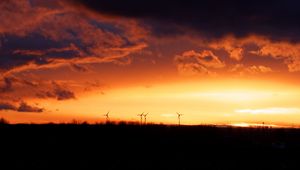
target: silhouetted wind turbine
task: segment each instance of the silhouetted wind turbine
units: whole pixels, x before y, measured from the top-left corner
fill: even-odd
[[[109,112],[110,114],[109,110],[104,116],[106,117],[106,123],[109,122]]]
[[[178,118],[178,124],[180,127],[180,119],[183,114],[181,114],[177,112],[176,111]]]
[[[144,114],[144,111],[143,113],[136,115],[139,116],[140,116],[140,123],[142,126],[142,118]]]
[[[144,117],[144,124],[147,124],[147,115],[150,113],[147,113],[143,115]]]

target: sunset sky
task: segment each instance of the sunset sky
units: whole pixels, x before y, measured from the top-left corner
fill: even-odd
[[[229,124],[242,122],[251,123],[262,123],[285,125],[300,125],[300,9],[300,2],[292,0],[261,1],[257,0],[233,0],[229,1],[213,0],[176,0],[170,1],[162,0],[0,0],[0,116],[12,123],[26,123],[69,122],[74,119],[82,121],[97,122],[105,121],[104,114],[110,111],[110,119],[116,121],[139,121],[137,114],[149,112],[148,122],[171,124],[177,124],[177,112],[183,113],[182,124]]]

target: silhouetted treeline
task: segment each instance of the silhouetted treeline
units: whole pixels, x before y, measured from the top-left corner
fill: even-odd
[[[100,124],[96,125],[84,124],[58,124],[32,125],[21,124],[13,125],[5,124],[0,126],[0,131],[1,137],[0,144],[2,147],[1,154],[6,156],[0,160],[2,165],[7,165],[18,168],[72,168],[125,169],[220,169],[282,169],[295,168],[299,167],[298,162],[298,156],[300,152],[300,129],[239,128],[233,127],[197,126],[180,126],[154,125],[141,126],[137,124],[132,124],[123,122],[118,124]]]

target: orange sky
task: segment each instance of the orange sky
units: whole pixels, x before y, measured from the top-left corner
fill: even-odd
[[[148,122],[177,124],[176,112],[182,113],[182,124],[229,124],[243,122],[300,125],[300,104],[298,100],[300,96],[299,80],[300,62],[300,43],[290,41],[286,39],[274,40],[272,37],[254,33],[243,36],[236,36],[229,33],[220,37],[208,38],[201,33],[186,27],[180,27],[182,34],[158,36],[151,27],[153,23],[133,18],[103,14],[72,4],[56,1],[44,3],[38,0],[34,4],[26,0],[20,1],[12,0],[5,3],[0,3],[0,9],[4,13],[0,17],[10,16],[0,26],[0,34],[4,36],[0,40],[0,55],[4,57],[0,61],[0,117],[4,117],[12,123],[26,123],[69,122],[74,119],[82,121],[100,122],[105,120],[104,114],[110,110],[111,121],[139,121],[137,114],[149,112]],[[25,10],[12,13],[10,7],[21,8]],[[16,22],[20,23],[15,27]]]
[[[177,123],[176,111],[184,114],[182,121],[183,124],[200,124],[215,123],[220,124],[238,122],[265,122],[279,124],[299,124],[300,122],[296,120],[299,117],[300,107],[297,99],[300,97],[300,90],[297,86],[277,81],[233,79],[219,79],[207,79],[196,81],[189,81],[168,83],[154,84],[150,86],[141,86],[119,87],[107,89],[104,94],[98,90],[94,90],[79,94],[76,99],[64,101],[59,101],[52,99],[26,99],[30,103],[36,103],[40,106],[47,108],[43,113],[22,113],[7,111],[1,112],[1,116],[6,118],[15,123],[28,122],[44,123],[49,121],[54,122],[68,122],[74,119],[85,121],[103,121],[105,113],[109,111],[111,120],[119,121],[123,120],[128,121],[139,121],[137,114],[144,112],[149,112],[148,122],[161,123]]]

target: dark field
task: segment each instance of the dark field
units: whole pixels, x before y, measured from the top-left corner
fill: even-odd
[[[0,161],[2,167],[6,167],[22,169],[28,168],[49,169],[71,169],[75,168],[86,169],[189,169],[300,169],[300,129],[274,129],[252,128],[217,127],[207,126],[175,126],[153,125],[144,126],[134,125],[74,125],[68,124],[62,125],[50,124],[48,125],[0,125],[0,131],[1,157]]]

